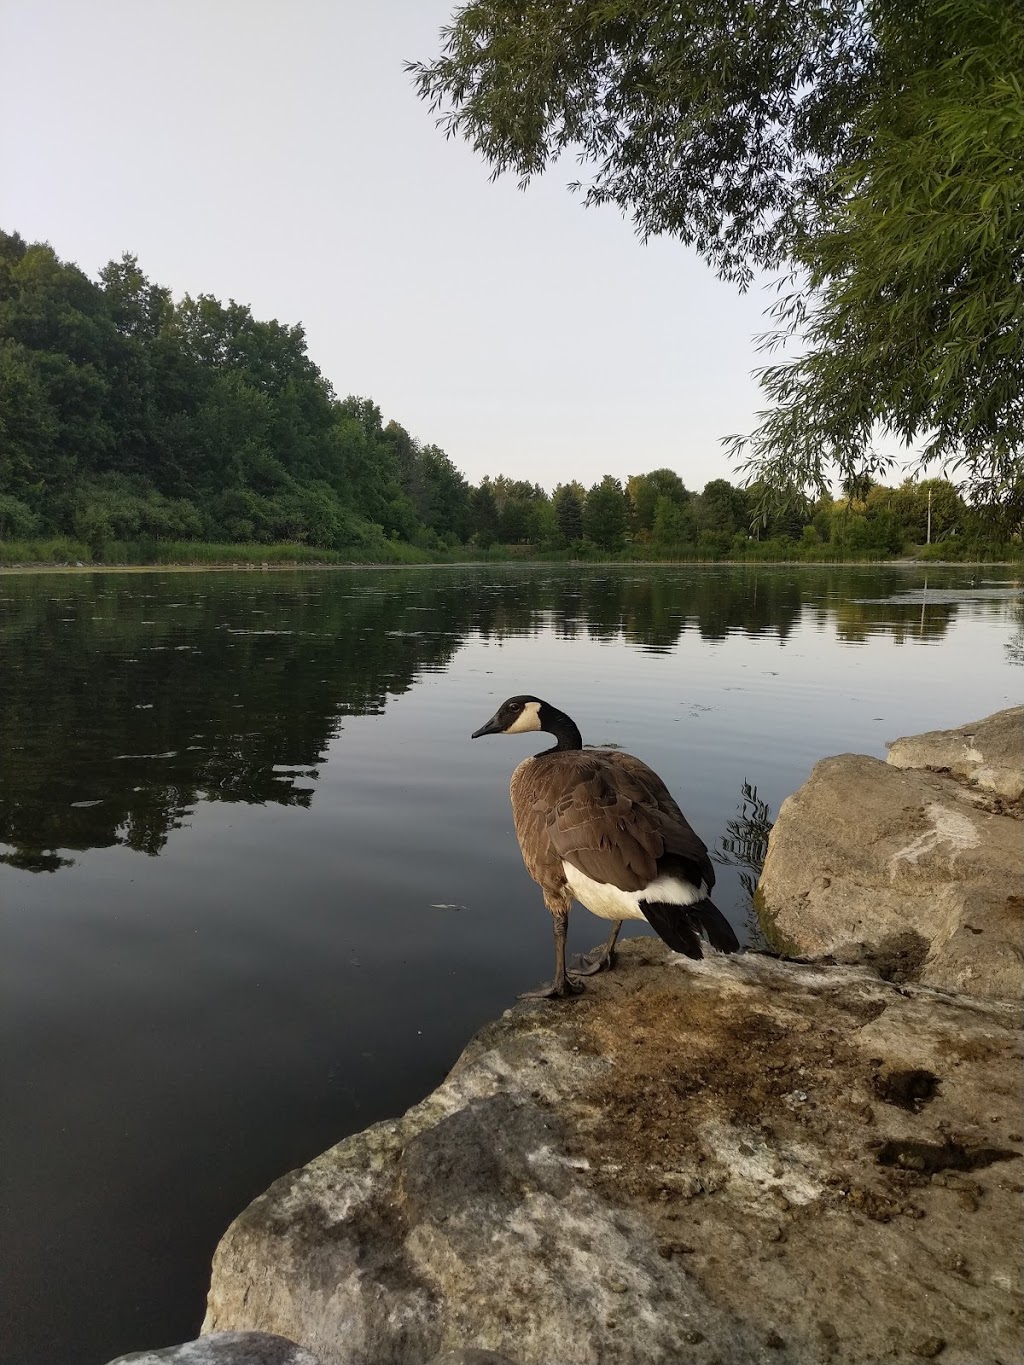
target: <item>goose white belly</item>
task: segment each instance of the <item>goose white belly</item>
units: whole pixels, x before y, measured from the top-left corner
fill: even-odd
[[[595,881],[564,859],[562,865],[566,880],[576,899],[592,913],[599,917],[611,920],[642,920],[646,918],[640,907],[640,900],[685,906],[704,900],[707,894],[707,886],[703,883],[698,887],[674,877],[662,876],[638,891],[628,892],[609,884]]]

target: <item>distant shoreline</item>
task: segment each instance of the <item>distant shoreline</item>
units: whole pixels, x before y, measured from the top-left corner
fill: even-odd
[[[706,568],[729,567],[758,568],[895,568],[918,569],[945,568],[1015,568],[1024,570],[1021,560],[934,560],[930,559],[830,560],[689,559],[669,560],[545,560],[540,558],[500,560],[471,559],[413,563],[377,562],[324,562],[276,561],[272,562],[226,561],[219,563],[184,562],[149,564],[58,563],[0,564],[0,576],[52,573],[77,575],[101,573],[120,574],[174,572],[208,573],[213,572],[309,572],[391,569],[517,568],[548,568],[561,567],[584,568]]]

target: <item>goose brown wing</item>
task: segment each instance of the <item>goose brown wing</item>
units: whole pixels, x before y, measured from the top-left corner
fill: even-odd
[[[666,867],[665,862],[683,861],[684,867],[674,869],[680,872],[697,887],[702,881],[710,892],[714,884],[714,868],[707,853],[707,846],[680,809],[673,796],[654,770],[632,753],[624,753],[619,749],[601,749],[601,757],[627,773],[637,785],[648,793],[650,801],[657,807],[665,842],[665,853],[659,865],[658,871],[673,871],[672,867]]]
[[[629,774],[631,778],[648,791],[662,816],[669,864],[676,859],[682,860],[682,867],[661,865],[659,871],[681,871],[685,877],[696,886],[703,881],[709,892],[715,883],[715,873],[705,844],[692,828],[661,778],[646,764],[634,755],[617,750],[601,750],[601,756]]]
[[[635,782],[643,787],[664,814],[673,816],[689,829],[686,819],[664,782],[655,771],[640,759],[629,753],[614,749],[603,749],[595,751],[605,761],[625,772]]]
[[[584,754],[573,776],[577,779],[554,800],[537,802],[547,809],[547,832],[554,852],[595,881],[613,885],[626,892],[640,891],[663,873],[675,873],[698,885],[702,879],[710,886],[713,877],[704,844],[691,829],[659,778],[645,765],[630,756],[611,751]]]

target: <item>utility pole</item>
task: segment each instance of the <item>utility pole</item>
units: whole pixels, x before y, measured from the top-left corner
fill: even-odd
[[[928,491],[927,514],[927,525],[926,544],[931,544],[931,515],[933,491],[930,487]]]

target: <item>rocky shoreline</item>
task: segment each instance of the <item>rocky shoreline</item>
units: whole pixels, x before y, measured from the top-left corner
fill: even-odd
[[[896,742],[886,764],[851,754],[824,761],[779,813],[759,889],[762,915],[799,962],[754,953],[690,963],[651,938],[627,942],[615,973],[593,979],[581,1000],[519,1003],[473,1038],[444,1084],[402,1117],[354,1135],[276,1183],[237,1218],[217,1247],[203,1337],[187,1346],[123,1357],[124,1364],[403,1365],[510,1360],[526,1365],[745,1365],[940,1360],[948,1365],[1012,1365],[1024,1358],[1020,1260],[1024,1182],[1021,1041],[1024,707],[960,729]]]

